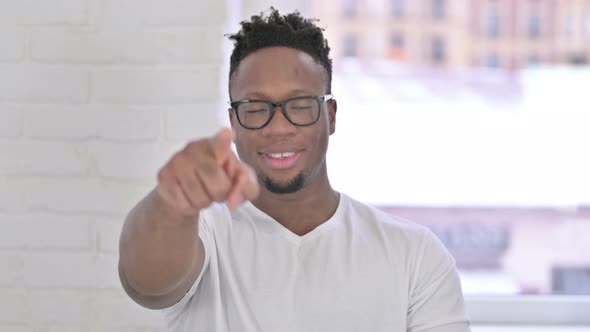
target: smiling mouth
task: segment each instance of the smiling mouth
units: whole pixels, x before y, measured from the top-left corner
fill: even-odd
[[[283,159],[291,157],[295,155],[295,152],[285,152],[281,153],[270,153],[267,155],[275,159]]]
[[[288,151],[290,152],[263,153],[262,154],[266,165],[272,169],[285,169],[293,167],[299,158],[301,154],[301,152]]]

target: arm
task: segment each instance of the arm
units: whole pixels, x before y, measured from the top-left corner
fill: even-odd
[[[197,278],[203,267],[205,253],[203,244],[198,235],[198,218],[194,216],[185,217],[174,212],[154,190],[145,197],[129,214],[125,222],[120,239],[120,249],[119,274],[122,285],[127,294],[135,301],[146,308],[159,309],[171,306],[182,298]]]
[[[213,138],[191,142],[181,151],[174,155],[158,174],[158,186],[133,208],[125,220],[120,239],[119,276],[124,289],[129,296],[140,305],[153,309],[160,309],[168,307],[179,301],[195,282],[203,269],[205,260],[205,247],[198,235],[200,211],[214,202],[226,201],[230,208],[236,208],[243,200],[255,198],[259,191],[255,175],[249,167],[239,161],[231,150],[231,132],[225,129]]]
[[[464,301],[459,276],[456,268],[454,259],[439,240],[429,231],[425,231],[417,259],[410,287],[407,332],[470,332],[469,321],[465,311]]]

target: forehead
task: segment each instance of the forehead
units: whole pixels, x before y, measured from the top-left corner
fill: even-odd
[[[327,73],[323,66],[306,52],[286,47],[270,47],[258,50],[250,54],[242,60],[231,78],[230,89],[233,99],[243,99],[252,94],[259,94],[274,97],[278,96],[287,97],[289,91],[306,91],[312,94],[320,94],[325,90]]]

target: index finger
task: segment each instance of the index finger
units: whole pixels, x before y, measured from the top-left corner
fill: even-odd
[[[223,164],[230,154],[231,152],[232,133],[230,128],[224,128],[218,132],[210,141],[213,154],[216,160],[219,164]]]

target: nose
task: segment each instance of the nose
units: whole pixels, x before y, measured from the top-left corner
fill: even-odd
[[[296,126],[291,123],[285,116],[280,105],[276,105],[274,110],[275,110],[274,114],[272,118],[268,124],[262,129],[264,134],[269,135],[286,135],[294,133],[296,130]]]

